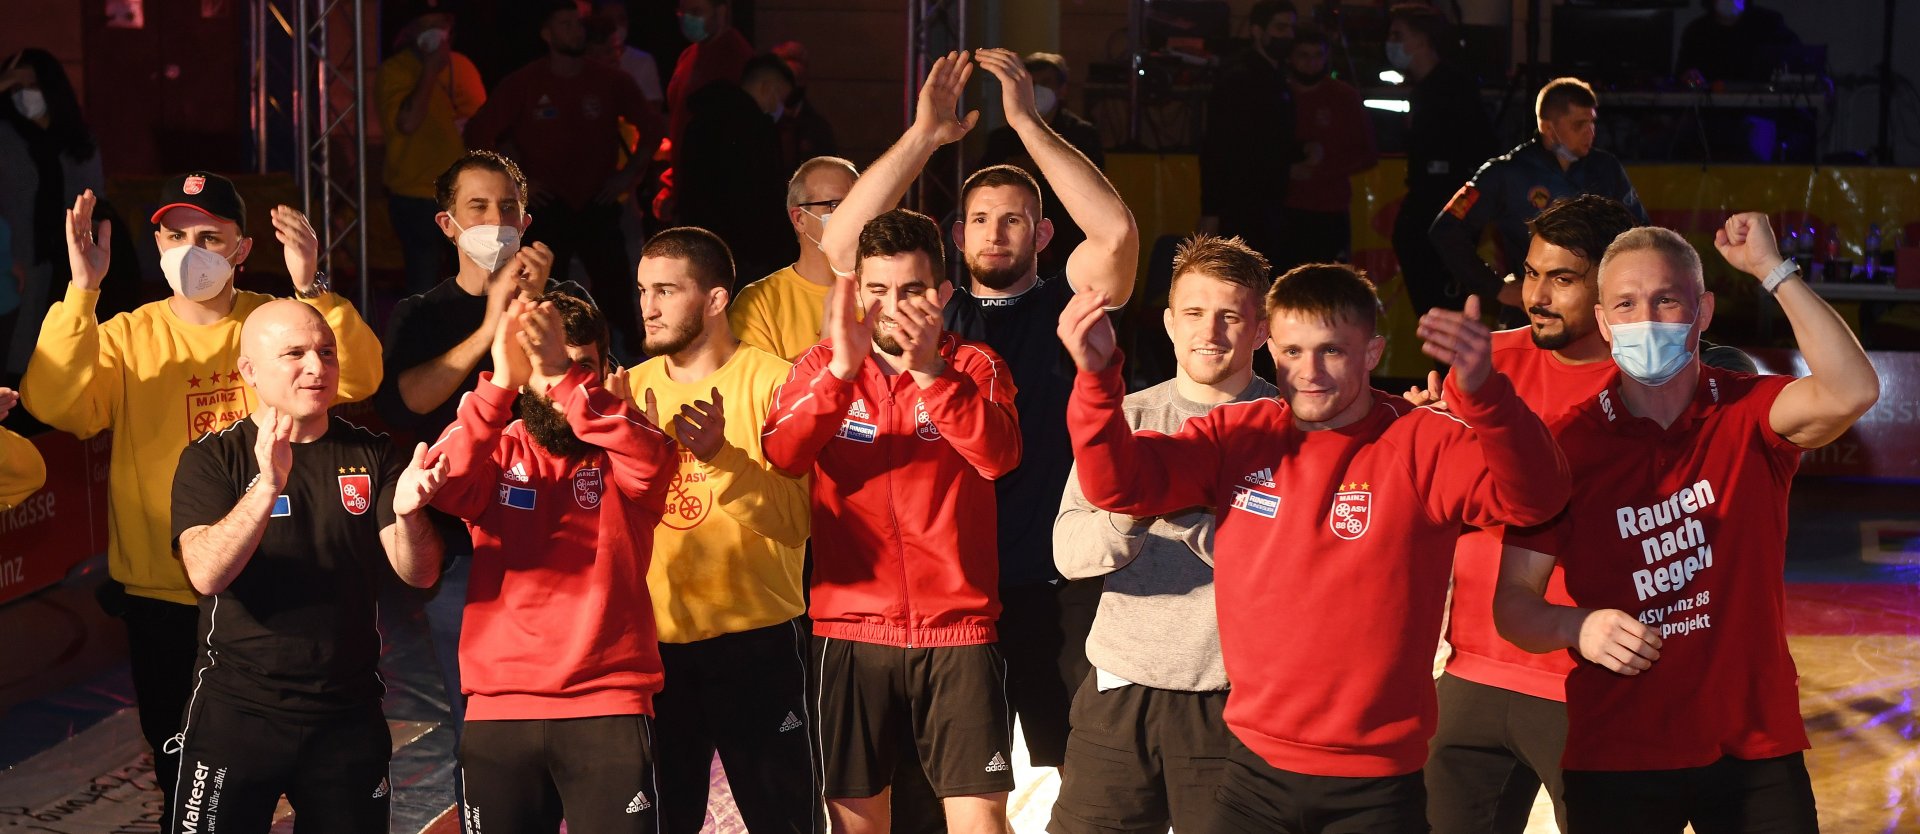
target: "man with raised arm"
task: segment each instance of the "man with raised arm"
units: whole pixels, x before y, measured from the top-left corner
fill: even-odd
[[[1508,378],[1490,368],[1490,339],[1472,300],[1464,313],[1433,310],[1419,324],[1425,354],[1454,368],[1445,385],[1451,413],[1419,408],[1367,385],[1386,343],[1377,333],[1378,299],[1371,284],[1353,267],[1335,264],[1298,267],[1275,282],[1265,302],[1281,398],[1221,406],[1167,434],[1131,431],[1120,408],[1123,388],[1114,335],[1097,293],[1077,297],[1060,319],[1059,334],[1080,368],[1070,414],[1079,485],[1092,505],[1138,518],[1206,505],[1217,512],[1215,579],[1222,654],[1231,688],[1224,716],[1233,738],[1210,832],[1428,831],[1422,772],[1436,712],[1430,665],[1446,595],[1453,543],[1463,524],[1538,523],[1563,507],[1568,490],[1565,464],[1544,425],[1514,393]]]
[[[1873,406],[1879,396],[1879,378],[1851,330],[1781,256],[1765,215],[1746,212],[1729,218],[1714,240],[1723,257],[1777,299],[1793,327],[1809,376],[1757,376],[1705,366],[1697,359],[1701,334],[1711,323],[1715,297],[1705,289],[1699,255],[1678,233],[1655,227],[1634,228],[1611,243],[1600,264],[1596,313],[1620,375],[1554,422],[1575,477],[1574,496],[1557,520],[1533,530],[1508,530],[1494,607],[1499,633],[1529,652],[1577,651],[1579,659],[1566,681],[1568,731],[1563,766],[1569,832],[1716,830],[1817,832],[1815,801],[1803,754],[1809,744],[1800,713],[1797,674],[1786,641],[1784,568],[1788,492],[1803,451],[1830,444]],[[1545,596],[1556,564],[1564,571],[1567,605]]]
[[[1099,581],[1066,582],[1055,570],[1051,545],[1053,517],[1072,462],[1064,418],[1074,372],[1049,330],[1075,292],[1102,292],[1110,311],[1123,307],[1132,292],[1140,242],[1133,215],[1101,171],[1048,126],[1035,105],[1032,78],[1018,53],[986,48],[972,55],[953,53],[936,61],[920,94],[913,126],[853,185],[821,240],[836,273],[853,269],[858,236],[867,220],[894,206],[937,148],[965,137],[979,114],[956,118],[956,106],[976,64],[999,79],[1007,120],[1086,238],[1067,259],[1064,274],[1040,276],[1037,255],[1053,236],[1034,177],[1015,166],[993,166],[974,173],[961,188],[961,215],[951,232],[964,257],[969,278],[954,290],[942,317],[947,330],[992,348],[1013,371],[1024,451],[1021,466],[996,483],[1001,594],[1010,697],[1024,731],[1032,764],[1052,767],[1064,762],[1071,694],[1088,672],[1083,648],[1101,589]]]
[[[179,731],[191,684],[197,623],[196,597],[170,544],[171,496],[179,454],[189,443],[250,413],[258,400],[238,369],[243,321],[273,297],[234,288],[234,276],[253,250],[244,202],[230,179],[202,171],[176,176],[163,185],[151,223],[171,296],[101,322],[93,314],[109,264],[110,223],[93,224],[96,195],[85,191],[65,214],[71,281],[64,299],[49,308],[20,389],[22,405],[40,421],[84,439],[105,431],[113,431],[107,523],[109,574],[124,590],[109,610],[127,624],[133,683],[142,732],[154,752],[156,777],[171,807],[176,757],[165,749]],[[322,314],[335,338],[341,364],[337,402],[368,398],[381,383],[381,346],[369,326],[318,270],[318,240],[305,215],[283,204],[271,209],[272,234],[281,246],[295,296]]]

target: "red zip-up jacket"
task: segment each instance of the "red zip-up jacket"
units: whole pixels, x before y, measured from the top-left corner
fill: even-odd
[[[804,352],[778,393],[761,439],[770,464],[792,475],[811,473],[814,561],[810,612],[816,635],[892,646],[929,647],[993,643],[999,610],[994,480],[1018,465],[1022,450],[1010,370],[990,348],[943,332],[939,350],[948,368],[932,385],[922,390],[909,373],[889,374],[869,355],[853,382],[840,380],[828,369],[833,347],[825,340]]]
[[[579,440],[598,448],[583,458],[560,457],[535,444],[511,410],[515,394],[492,384],[490,372],[460,402],[456,418],[429,451],[429,466],[444,456],[450,470],[432,505],[466,520],[475,546],[459,649],[463,692],[469,693],[468,720],[558,719],[652,713],[652,699],[664,683],[647,583],[653,535],[679,462],[670,441],[627,403],[605,390],[591,374],[576,366],[550,392]]]
[[[1321,776],[1384,777],[1412,773],[1423,766],[1438,713],[1431,670],[1456,539],[1463,525],[1534,524],[1557,514],[1571,492],[1567,463],[1542,421],[1517,397],[1505,375],[1495,373],[1472,395],[1457,389],[1449,376],[1445,398],[1453,413],[1413,408],[1401,398],[1373,390],[1374,407],[1363,419],[1341,428],[1307,432],[1295,427],[1287,405],[1275,398],[1226,404],[1188,421],[1176,435],[1130,431],[1121,410],[1123,391],[1118,361],[1101,374],[1080,373],[1068,410],[1080,485],[1089,502],[1106,511],[1144,517],[1196,506],[1213,506],[1219,519],[1214,550],[1216,595],[1222,651],[1231,688],[1224,718],[1237,738],[1276,769]]]

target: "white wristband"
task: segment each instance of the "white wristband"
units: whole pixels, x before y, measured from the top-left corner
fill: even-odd
[[[1791,276],[1799,272],[1799,266],[1793,259],[1787,259],[1773,269],[1762,281],[1763,288],[1771,294],[1777,292],[1778,286]]]

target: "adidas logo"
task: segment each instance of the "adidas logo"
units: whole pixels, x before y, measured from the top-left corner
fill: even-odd
[[[782,733],[801,728],[803,724],[797,717],[794,712],[790,711],[778,727],[778,731]]]
[[[1244,480],[1249,483],[1259,486],[1269,488],[1277,487],[1273,480],[1273,472],[1271,468],[1264,468],[1244,476]]]
[[[388,795],[390,786],[387,778],[383,777],[370,797],[376,799],[382,798]]]
[[[626,807],[625,812],[629,814],[633,814],[650,809],[653,804],[644,796],[644,791],[639,791]]]
[[[847,411],[848,416],[863,420],[870,420],[871,418],[866,404],[863,399],[856,399],[849,407]]]
[[[1010,766],[1001,753],[996,752],[985,768],[985,772],[1004,772],[1010,770]]]
[[[527,483],[530,479],[524,467],[523,463],[517,462],[504,474],[508,479],[523,483]]]

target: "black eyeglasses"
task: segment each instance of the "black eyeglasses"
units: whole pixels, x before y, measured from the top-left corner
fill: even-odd
[[[825,207],[829,209],[837,209],[842,200],[834,199],[836,200],[828,200],[808,202],[797,204],[797,207]]]

